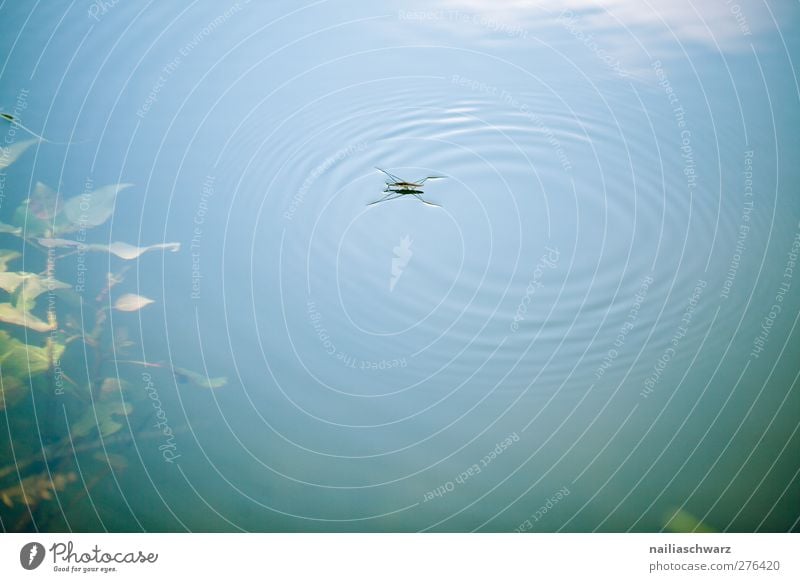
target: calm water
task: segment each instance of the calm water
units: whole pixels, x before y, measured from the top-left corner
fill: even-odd
[[[76,473],[79,477],[28,512],[0,504],[2,529],[146,531],[644,531],[675,530],[784,531],[797,528],[800,513],[798,313],[800,226],[798,7],[789,3],[679,2],[654,10],[639,2],[498,3],[478,0],[364,4],[356,1],[278,2],[85,2],[0,4],[0,106],[38,134],[72,145],[38,143],[5,170],[0,220],[11,223],[14,209],[41,180],[68,197],[107,184],[134,183],[117,198],[113,218],[86,236],[89,243],[182,243],[179,253],[152,251],[133,261],[93,252],[80,269],[74,254],[58,262],[56,278],[79,287],[59,298],[59,323],[71,319],[87,331],[106,272],[128,268],[110,298],[133,292],[155,300],[139,311],[109,310],[100,368],[124,383],[105,400],[134,407],[108,442],[87,429],[87,450],[3,476],[0,491],[30,474]],[[21,402],[3,411],[2,465],[58,440],[100,401],[91,350],[80,340],[68,345],[61,364],[78,387],[64,396],[34,382]],[[384,178],[375,165],[409,180],[438,175],[423,188],[427,206],[410,197],[368,206],[383,195]],[[25,250],[13,270],[42,272],[42,257],[3,233],[3,248]],[[47,335],[4,322],[2,329],[41,346]],[[228,381],[211,390],[170,366]]]

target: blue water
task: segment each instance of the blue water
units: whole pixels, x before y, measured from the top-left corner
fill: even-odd
[[[134,292],[156,301],[136,312],[109,310],[108,369],[127,384],[118,397],[135,408],[94,466],[75,454],[48,471],[77,471],[81,477],[20,522],[18,508],[0,507],[3,529],[92,531],[658,531],[662,530],[783,531],[796,529],[800,515],[798,273],[800,116],[798,7],[787,3],[681,2],[658,6],[626,1],[543,3],[440,0],[416,5],[400,2],[202,2],[1,3],[0,105],[30,129],[67,146],[40,142],[6,170],[0,220],[11,223],[13,210],[39,180],[68,196],[108,183],[134,183],[117,198],[112,220],[88,234],[90,242],[181,243],[180,252],[150,252],[131,262],[100,253],[90,257],[84,275],[92,288],[64,308],[81,321],[109,272],[129,267],[111,297]],[[5,411],[2,455],[68,429],[82,408],[31,386],[32,402]],[[382,196],[385,177],[376,166],[409,180],[438,175],[423,186],[428,206],[411,197],[366,206]],[[168,371],[173,365],[228,382],[211,390]],[[81,369],[85,351],[78,341],[65,352],[65,365]],[[78,268],[66,258],[55,275],[73,285]],[[103,472],[110,453],[125,457],[128,466]],[[162,407],[161,427],[151,417],[154,390]],[[17,473],[0,481],[0,490],[20,483]],[[175,439],[151,434],[169,425]]]

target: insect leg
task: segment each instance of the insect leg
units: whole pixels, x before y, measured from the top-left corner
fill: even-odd
[[[402,194],[397,194],[393,195],[389,194],[389,195],[385,196],[378,200],[368,203],[367,206],[379,203],[396,199],[402,196]]]
[[[437,207],[441,207],[440,205],[429,202],[425,200],[418,194],[413,194],[413,195],[426,205]]]
[[[389,172],[378,167],[374,167],[377,169],[382,172],[388,176],[395,182],[402,182],[403,180],[394,175]]]

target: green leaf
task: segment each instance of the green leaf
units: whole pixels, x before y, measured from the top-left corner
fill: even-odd
[[[105,251],[125,260],[132,260],[137,258],[144,253],[149,251],[162,249],[177,252],[180,248],[180,243],[164,243],[156,244],[144,247],[138,247],[122,242],[115,242],[108,245],[92,244],[88,246],[89,250],[96,251]]]
[[[53,499],[55,492],[62,491],[70,484],[78,480],[76,473],[71,471],[64,473],[53,473],[49,471],[23,478],[17,485],[13,485],[0,491],[0,499],[6,506],[14,508],[16,503],[31,511],[43,501],[49,501]]]
[[[44,292],[50,290],[54,291],[60,289],[70,288],[69,284],[53,279],[49,279],[33,273],[19,272],[8,272],[0,271],[0,288],[11,294],[16,293],[14,300],[14,306],[23,311],[30,311],[35,305],[36,298]]]
[[[47,221],[52,221],[61,209],[61,199],[56,191],[42,182],[37,182],[28,200],[28,206],[29,210],[36,218]]]
[[[50,368],[50,361],[47,347],[40,347],[26,344],[12,337],[5,330],[0,330],[0,371],[4,381],[9,377],[23,378],[28,376],[29,371],[32,375],[44,372]],[[54,342],[52,346],[52,353],[53,361],[60,359],[65,347],[62,343]]]
[[[125,312],[130,312],[137,311],[150,304],[154,303],[154,300],[146,297],[135,294],[128,293],[121,296],[116,300],[113,307],[117,310]]]
[[[0,249],[0,272],[6,271],[7,267],[7,263],[21,256],[19,252],[11,250],[5,249]]]
[[[0,376],[0,411],[10,407],[17,403],[26,394],[27,385],[19,378],[6,374],[4,369],[2,376]]]
[[[0,147],[0,170],[4,169],[9,166],[28,148],[39,141],[39,139],[24,140],[26,141],[17,142],[5,147]]]
[[[83,245],[85,248],[85,243],[67,239],[59,238],[37,238],[36,241],[45,248],[77,248]]]
[[[0,223],[0,233],[6,233],[11,234],[17,236],[21,236],[22,230],[20,227],[14,226],[1,222]]]
[[[120,393],[126,388],[127,384],[118,378],[110,377],[104,379],[101,385],[100,392],[100,398],[104,399]]]
[[[63,213],[69,224],[64,224],[57,228],[57,232],[70,232],[84,228],[91,228],[101,225],[107,221],[113,213],[117,196],[122,190],[129,188],[133,184],[121,183],[102,187],[96,190],[70,198],[64,203]]]
[[[100,244],[84,244],[76,241],[60,238],[38,238],[37,242],[47,248],[76,248],[83,247],[83,250],[102,252],[107,252],[125,260],[132,260],[137,258],[146,252],[154,250],[164,249],[173,252],[180,250],[180,243],[161,243],[143,247],[139,247],[123,242],[114,242],[108,245]]]
[[[14,293],[21,284],[24,278],[24,273],[6,272],[0,272],[0,288],[10,294]]]
[[[664,523],[664,528],[671,532],[682,533],[696,532],[703,533],[712,533],[717,530],[709,526],[687,511],[682,509],[678,509],[672,508],[665,514]]]
[[[128,460],[122,455],[114,453],[109,453],[102,451],[98,451],[93,454],[93,458],[106,464],[117,471],[122,471],[128,467]]]
[[[54,224],[52,220],[41,219],[36,216],[30,208],[30,199],[27,199],[20,203],[15,211],[12,221],[14,225],[19,228],[21,234],[28,236],[39,236],[47,234],[54,228]],[[63,222],[63,218],[59,216]]]
[[[71,427],[72,438],[87,436],[96,428],[101,436],[105,437],[115,433],[121,429],[124,425],[116,419],[116,417],[129,415],[133,410],[133,406],[129,403],[117,401],[106,401],[95,403],[94,408],[88,411],[77,421]]]
[[[29,312],[21,310],[9,303],[0,303],[0,322],[2,322],[26,327],[34,331],[43,332],[54,330],[54,326],[40,319]]]
[[[44,277],[31,273],[18,273],[24,277],[21,286],[15,300],[15,307],[23,311],[30,311],[35,305],[37,297],[46,291],[54,291],[58,289],[64,289],[72,287],[68,284],[51,278]]]
[[[53,330],[53,326],[30,313],[35,306],[37,297],[46,291],[53,291],[70,288],[69,284],[32,273],[0,271],[0,288],[12,295],[13,303],[0,303],[0,322],[22,326],[41,332]]]
[[[60,214],[61,206],[59,194],[54,190],[42,182],[37,182],[29,198],[26,199],[16,208],[12,222],[22,233],[23,229],[26,236],[38,236],[46,234],[59,226],[63,226],[66,221]]]
[[[215,389],[223,386],[227,384],[227,377],[220,377],[210,378],[206,375],[191,371],[183,368],[173,367],[173,372],[177,381],[180,383],[190,382],[199,387]]]

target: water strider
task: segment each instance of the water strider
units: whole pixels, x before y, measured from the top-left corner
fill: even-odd
[[[367,204],[368,206],[382,202],[393,200],[405,196],[413,196],[426,205],[437,207],[442,206],[427,201],[422,198],[423,191],[422,188],[426,180],[443,179],[443,176],[428,176],[417,181],[413,182],[405,181],[387,171],[377,167],[375,168],[387,175],[392,180],[387,180],[385,190],[386,195],[380,199]]]

